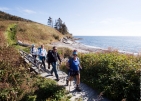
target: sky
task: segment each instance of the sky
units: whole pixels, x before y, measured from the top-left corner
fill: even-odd
[[[75,36],[141,36],[141,0],[1,0],[0,3],[0,10],[10,14],[18,16],[24,18],[47,25],[48,17],[52,17],[53,21],[58,20],[56,19],[61,18],[64,23],[65,23],[67,27],[69,32]]]

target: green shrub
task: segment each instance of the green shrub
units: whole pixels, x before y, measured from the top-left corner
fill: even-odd
[[[68,48],[62,47],[64,48],[60,48],[59,47],[58,52],[63,58],[67,58],[71,56],[72,54],[72,50]]]
[[[36,97],[38,96],[34,95],[32,96],[28,96],[27,100],[25,101],[36,101]]]
[[[140,74],[139,70],[141,66],[141,57],[138,57],[130,55],[121,54],[114,52],[112,53],[102,53],[86,54],[82,54],[79,56],[81,61],[81,66],[82,64],[83,69],[81,72],[81,78],[83,78],[82,81],[98,91],[99,92],[104,92],[104,96],[105,96],[112,100],[116,101],[120,101],[124,98],[126,98],[127,101],[138,101],[140,96],[140,79],[139,81]]]

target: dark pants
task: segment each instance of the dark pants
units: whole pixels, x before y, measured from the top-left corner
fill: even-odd
[[[52,67],[53,67],[51,71],[51,74],[54,72],[57,79],[59,79],[57,71],[57,62],[51,62]]]
[[[34,59],[34,63],[36,63],[36,59],[37,55],[32,55],[32,56]]]
[[[44,55],[43,57],[42,55],[40,58],[44,67],[45,71],[46,70],[45,59]]]

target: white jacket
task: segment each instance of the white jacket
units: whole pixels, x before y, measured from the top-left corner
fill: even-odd
[[[37,51],[38,53],[37,48],[33,47],[32,47],[31,46],[30,53],[33,55],[37,55]]]
[[[45,56],[46,57],[47,56],[47,52],[46,49],[42,48],[38,49],[38,55],[41,56]]]

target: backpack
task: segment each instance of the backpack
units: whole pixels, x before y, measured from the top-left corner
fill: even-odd
[[[33,52],[33,46],[32,48],[32,54]]]
[[[52,55],[52,50],[48,50],[47,57],[47,62],[50,63],[50,59]]]

